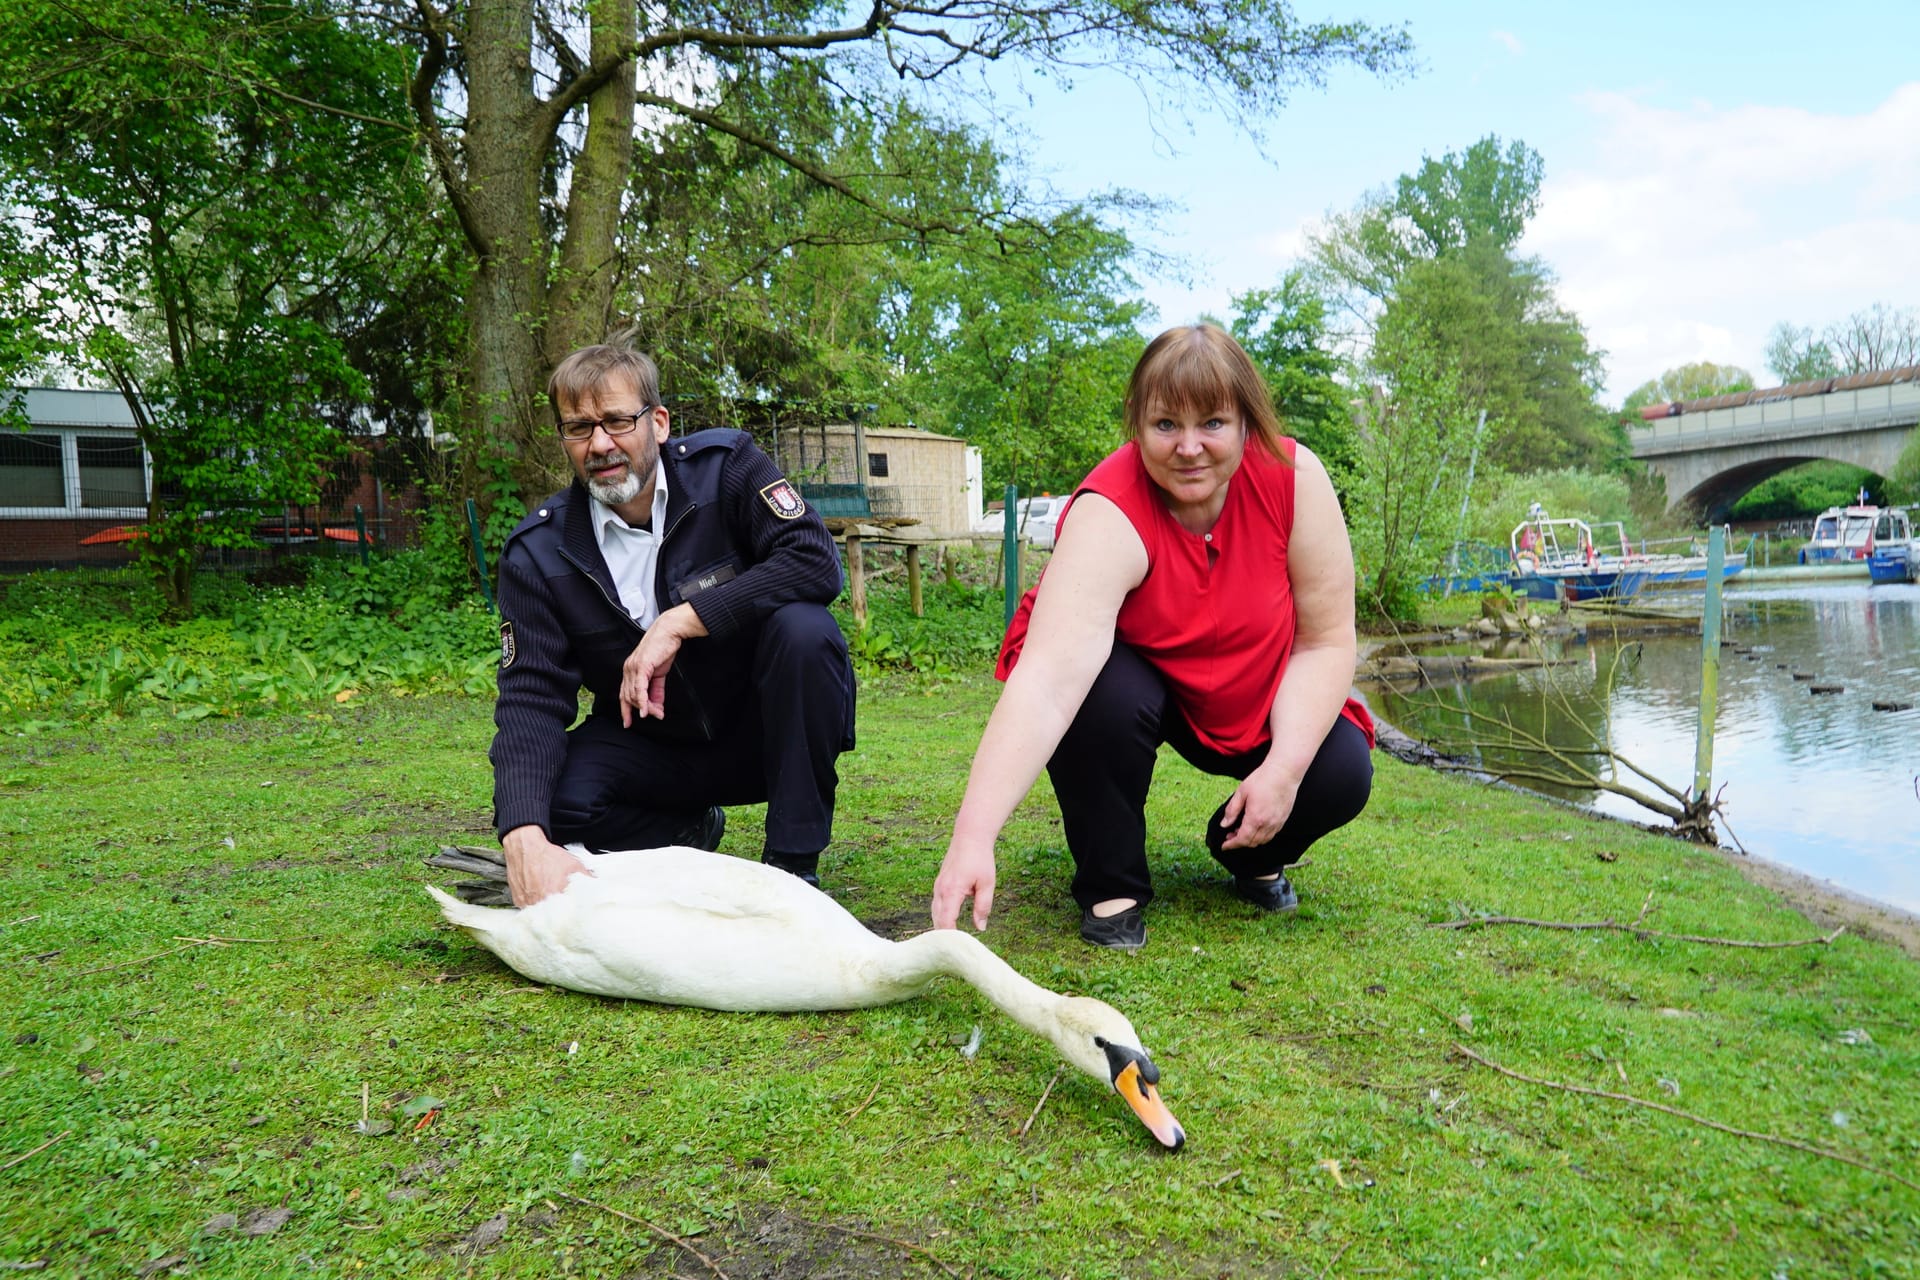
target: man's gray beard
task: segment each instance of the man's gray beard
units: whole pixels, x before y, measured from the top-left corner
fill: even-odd
[[[628,474],[622,481],[615,483],[606,482],[591,478],[586,479],[586,487],[593,498],[607,506],[619,506],[638,497],[641,487],[641,478],[632,470],[630,462]]]

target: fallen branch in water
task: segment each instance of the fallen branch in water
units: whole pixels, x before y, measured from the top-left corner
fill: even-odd
[[[640,1226],[690,1253],[708,1268],[720,1280],[730,1280],[726,1273],[710,1258],[684,1238],[641,1218],[608,1206],[566,1193],[560,1192],[560,1198],[611,1214],[616,1217]]]
[[[1452,1047],[1460,1055],[1499,1074],[1534,1085],[1577,1094],[1604,1098],[1658,1111],[1732,1135],[1786,1147],[1853,1166],[1875,1175],[1893,1180],[1919,1191],[1920,1183],[1870,1164],[1848,1154],[1776,1135],[1744,1130],[1658,1102],[1578,1085],[1532,1077],[1497,1064],[1456,1042]]]

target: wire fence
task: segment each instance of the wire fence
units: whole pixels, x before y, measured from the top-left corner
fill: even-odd
[[[418,547],[426,511],[418,507],[397,507],[384,503],[370,509],[362,502],[278,507],[255,512],[248,530],[251,539],[245,546],[210,548],[202,555],[201,568],[251,572],[300,555],[356,555],[363,551],[400,550]],[[135,562],[146,534],[143,518],[126,514],[137,509],[130,503],[124,507],[110,494],[88,504],[106,511],[38,515],[18,507],[0,509],[0,572],[15,573],[88,566],[111,567]],[[129,495],[137,503],[145,498]]]

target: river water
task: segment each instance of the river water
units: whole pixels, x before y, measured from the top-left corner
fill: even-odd
[[[1724,805],[1720,841],[1912,912],[1920,912],[1920,585],[1872,586],[1863,579],[1740,586],[1737,578],[1726,588],[1712,782]],[[1605,777],[1654,793],[1651,783],[1591,752],[1597,742],[1611,742],[1614,753],[1685,793],[1693,780],[1702,652],[1699,636],[1544,641],[1553,667],[1417,691],[1374,688],[1367,695],[1396,726],[1443,749],[1459,750],[1465,730],[1484,742],[1504,732],[1504,721]],[[1556,786],[1514,781],[1623,817],[1650,823],[1661,819],[1626,798],[1589,786]],[[1469,754],[1493,771],[1527,771],[1542,758],[1536,748],[1490,746]],[[1531,651],[1510,646],[1473,651],[1509,657]],[[1908,711],[1876,711],[1875,702],[1912,704]]]

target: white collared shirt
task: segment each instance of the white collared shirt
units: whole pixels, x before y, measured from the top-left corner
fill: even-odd
[[[614,509],[592,498],[595,538],[610,570],[622,605],[643,628],[650,627],[658,616],[656,581],[660,534],[664,530],[667,499],[667,486],[664,467],[656,465],[650,527],[643,529],[631,527]]]

